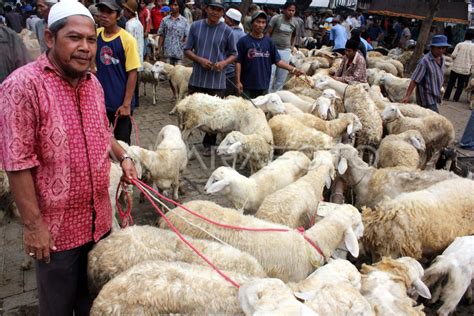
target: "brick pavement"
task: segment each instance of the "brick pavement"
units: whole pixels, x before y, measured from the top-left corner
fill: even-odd
[[[16,220],[0,226],[0,315],[37,315],[37,300],[34,268],[24,271],[20,268],[25,259],[22,249],[22,233],[21,226]],[[141,97],[141,106],[135,111],[135,119],[139,126],[140,145],[146,148],[152,148],[155,138],[159,131],[164,125],[171,124],[176,125],[176,117],[166,114],[171,110],[174,103],[167,83],[161,82],[158,91],[158,104],[152,106],[151,97],[151,87],[147,87],[148,97]],[[185,201],[196,199],[208,199],[213,200],[224,206],[231,206],[223,197],[206,196],[203,191],[204,185],[212,171],[223,163],[219,157],[201,158],[190,161],[183,180],[186,195],[181,198]],[[441,109],[441,113],[453,121],[456,131],[456,139],[458,140],[464,128],[469,117],[469,109],[466,103],[447,102]],[[139,204],[135,195],[133,213],[135,224],[154,224],[158,218],[147,202]],[[198,153],[201,148],[199,144],[199,137],[192,139],[197,143],[195,147]],[[242,173],[248,173],[247,168]]]

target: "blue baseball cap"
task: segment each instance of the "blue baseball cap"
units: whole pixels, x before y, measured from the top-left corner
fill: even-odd
[[[451,46],[447,41],[447,37],[444,35],[434,35],[431,41],[430,46],[439,47],[451,47]]]
[[[160,11],[160,12],[164,13],[162,12],[170,12],[170,7],[168,6],[163,6]]]

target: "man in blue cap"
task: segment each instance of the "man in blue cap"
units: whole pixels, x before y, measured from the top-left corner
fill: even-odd
[[[441,89],[443,85],[444,79],[445,60],[443,55],[446,51],[446,48],[451,46],[447,41],[447,37],[443,35],[434,35],[430,44],[430,52],[429,52],[421,58],[411,78],[411,80],[405,96],[402,101],[403,103],[407,103],[416,86],[417,90],[416,93],[417,103],[421,106],[432,110],[439,113],[438,106],[441,102]]]

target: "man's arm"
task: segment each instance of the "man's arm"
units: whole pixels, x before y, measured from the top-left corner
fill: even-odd
[[[412,79],[409,85],[405,96],[402,100],[401,102],[404,103],[408,103],[409,100],[413,92],[417,85],[417,83],[413,80]]]
[[[159,36],[159,39],[157,48],[158,56],[160,56],[164,41],[165,36],[163,35],[165,34],[163,34]]]
[[[126,152],[120,145],[115,138],[111,137],[111,150],[110,155],[119,162],[123,172],[122,180],[131,185],[131,179],[137,179],[138,175],[133,162],[131,159],[122,159],[122,158]]]
[[[134,69],[127,72],[127,79],[125,95],[124,100],[121,106],[117,109],[116,114],[120,116],[130,116],[131,114],[131,103],[135,90],[136,83],[137,79],[137,69]]]
[[[235,65],[236,84],[238,91],[239,95],[240,94],[243,92],[243,86],[241,82],[241,63],[240,63],[237,61]]]
[[[200,57],[194,53],[191,49],[187,49],[183,51],[186,57],[187,57],[194,62],[195,62],[201,65],[204,69],[209,70],[213,67],[213,63],[207,59],[205,58]]]
[[[278,67],[286,70],[297,76],[303,75],[305,73],[300,70],[297,69],[297,68],[290,65],[284,61],[282,60],[278,60],[280,61],[276,62],[276,66]]]
[[[47,225],[43,220],[38,204],[32,176],[30,169],[18,171],[7,171],[7,174],[12,194],[19,211],[22,222],[24,226],[24,236],[23,234],[24,249],[27,254],[34,254],[35,259],[44,261],[49,263],[50,259],[50,249],[56,250]]]

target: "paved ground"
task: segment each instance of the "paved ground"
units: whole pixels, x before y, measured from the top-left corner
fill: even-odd
[[[0,315],[37,315],[37,300],[34,268],[22,271],[21,266],[25,259],[22,249],[22,233],[21,226],[15,219],[0,226]],[[158,91],[158,105],[152,105],[150,94],[146,97],[141,97],[141,106],[135,111],[135,117],[139,127],[139,138],[142,147],[150,148],[154,143],[154,139],[163,125],[172,124],[176,125],[176,117],[166,114],[171,110],[173,102],[168,86],[161,82]],[[212,171],[217,167],[226,163],[216,156],[209,158],[199,157],[191,161],[184,176],[185,192],[184,201],[196,199],[211,199],[225,206],[229,205],[227,201],[221,198],[205,196],[203,190],[204,185]],[[460,138],[470,114],[468,106],[464,97],[461,103],[448,102],[441,106],[441,113],[452,120],[456,130],[456,141]],[[156,215],[147,203],[139,204],[136,197],[133,212],[134,219],[137,224],[152,224],[158,219]],[[473,315],[474,311],[472,307],[464,309],[457,315]],[[197,153],[202,149],[198,143],[195,148]],[[473,155],[473,153],[465,151],[466,154]],[[147,87],[148,92],[152,90]]]

